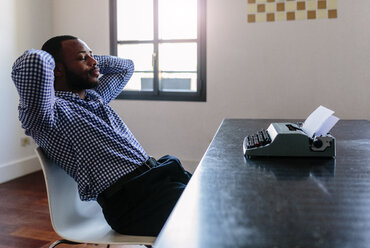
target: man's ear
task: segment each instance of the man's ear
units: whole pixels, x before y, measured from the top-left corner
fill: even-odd
[[[61,63],[56,63],[55,66],[54,70],[54,74],[55,78],[59,78],[63,77],[65,73],[65,69],[63,64]]]

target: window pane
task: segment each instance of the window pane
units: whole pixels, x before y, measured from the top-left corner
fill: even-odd
[[[135,65],[135,70],[134,74],[126,86],[125,90],[153,90],[153,69],[152,64],[153,44],[127,44],[123,45],[118,45],[118,56],[123,58],[132,59]]]
[[[159,24],[159,39],[197,39],[197,0],[158,0]]]
[[[196,91],[197,81],[197,43],[163,43],[159,45],[159,84],[160,82],[159,89],[163,91]]]
[[[197,68],[197,45],[194,41],[194,43],[161,43],[159,46],[159,70],[166,71],[192,71],[196,72]]]
[[[161,72],[161,77],[159,82],[159,86],[161,91],[174,92],[182,91],[183,92],[196,92],[197,90],[197,74],[195,73],[189,73],[167,72],[163,72],[162,74]]]
[[[153,0],[117,0],[117,36],[118,40],[153,40]]]
[[[151,72],[145,73],[147,72],[135,72],[126,86],[125,85],[124,91],[153,91],[153,73]]]

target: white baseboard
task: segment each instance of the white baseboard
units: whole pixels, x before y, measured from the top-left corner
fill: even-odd
[[[3,183],[14,179],[31,173],[42,169],[41,168],[38,158],[35,156],[31,156],[20,160],[15,161],[2,165],[0,165],[0,183]]]

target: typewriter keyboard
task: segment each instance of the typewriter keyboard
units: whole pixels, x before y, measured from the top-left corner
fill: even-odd
[[[272,142],[269,134],[268,135],[268,131],[263,129],[264,130],[259,131],[255,134],[249,135],[246,137],[247,144],[247,148],[253,148],[261,146],[264,146]]]

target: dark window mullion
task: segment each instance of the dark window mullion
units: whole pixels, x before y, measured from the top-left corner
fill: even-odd
[[[157,41],[160,43],[195,43],[199,40],[197,39],[161,39]]]
[[[110,0],[109,10],[110,12],[110,54],[116,56],[117,56],[117,10],[117,4],[116,0]]]
[[[153,40],[120,40],[122,41],[118,40],[117,43],[118,44],[152,44],[153,42]]]
[[[158,43],[194,43],[198,41],[198,39],[157,39]],[[118,39],[117,44],[144,44],[153,43],[153,40],[119,40]]]
[[[198,0],[197,2],[198,6],[197,21],[197,73],[197,91],[201,97],[205,99],[206,97],[206,41],[206,5],[206,0]],[[201,81],[204,80],[204,82]]]
[[[153,0],[153,7],[154,29],[154,39],[153,43],[154,51],[154,59],[153,72],[154,76],[153,83],[153,90],[154,95],[159,95],[159,79],[158,74],[159,76],[158,69],[158,0]]]

